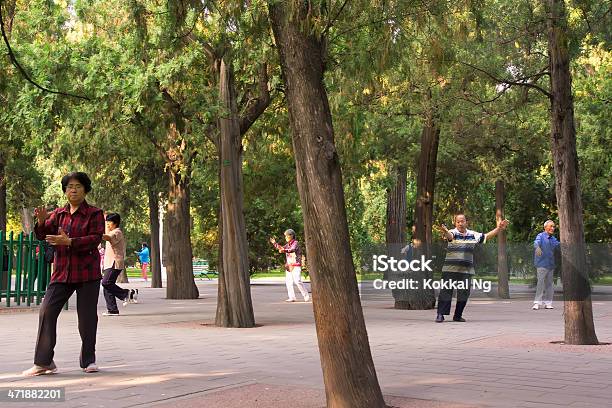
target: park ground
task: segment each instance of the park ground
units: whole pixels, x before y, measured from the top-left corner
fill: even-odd
[[[197,280],[201,298],[194,300],[166,300],[165,289],[151,289],[144,282],[132,280],[128,286],[140,288],[141,302],[122,308],[120,317],[103,317],[104,301],[100,296],[97,357],[101,373],[83,374],[77,365],[80,343],[73,297],[69,308],[60,315],[55,359],[60,371],[52,376],[25,378],[18,373],[31,366],[37,326],[37,309],[20,308],[0,310],[0,333],[4,334],[0,349],[0,387],[66,387],[66,401],[59,403],[5,403],[8,408],[25,406],[98,407],[138,407],[275,408],[319,408],[325,406],[325,396],[311,303],[285,303],[286,294],[283,283],[270,279],[253,281],[252,292],[258,327],[250,329],[226,329],[213,326],[217,286],[215,281]],[[465,312],[466,323],[434,323],[435,311],[402,311],[393,309],[389,296],[365,294],[362,299],[370,343],[380,383],[388,405],[396,407],[560,407],[593,408],[608,407],[612,398],[612,346],[569,346],[553,343],[563,339],[563,306],[556,300],[554,310],[532,311],[528,285],[517,285],[510,300],[491,299],[483,294],[474,294]],[[596,328],[600,342],[612,342],[612,298],[606,287],[593,301]]]

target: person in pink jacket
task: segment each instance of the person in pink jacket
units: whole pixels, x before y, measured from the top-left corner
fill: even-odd
[[[302,252],[299,243],[295,238],[295,232],[291,229],[287,229],[284,233],[286,244],[282,246],[276,242],[274,238],[270,238],[270,241],[280,253],[285,253],[286,259],[285,267],[286,275],[286,284],[288,295],[286,302],[295,302],[296,298],[293,285],[295,284],[298,288],[303,297],[305,302],[309,302],[310,298],[309,294],[301,280],[301,272]]]

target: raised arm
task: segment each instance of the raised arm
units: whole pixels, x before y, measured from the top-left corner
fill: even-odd
[[[446,225],[442,224],[436,228],[440,231],[444,239],[448,241],[452,241],[454,239],[454,235],[447,229]]]
[[[497,227],[489,232],[485,234],[485,240],[488,240],[496,236],[500,231],[505,230],[509,223],[509,221],[507,220],[503,220],[499,222],[498,221]]]
[[[57,216],[54,210],[49,216],[46,209],[44,206],[35,208],[35,216],[37,219],[34,229],[35,234],[38,240],[44,240],[47,235],[54,235],[58,233]]]
[[[115,230],[109,232],[102,235],[102,240],[111,242],[111,245],[115,245],[121,240],[122,236],[122,235],[119,229],[115,229]]]

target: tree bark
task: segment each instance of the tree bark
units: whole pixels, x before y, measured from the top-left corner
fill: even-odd
[[[372,358],[364,320],[350,247],[340,164],[334,141],[332,120],[323,78],[325,54],[325,40],[316,37],[312,30],[305,31],[309,2],[294,1],[291,5],[281,2],[269,2],[269,9],[272,26],[280,58],[286,93],[296,166],[298,187],[304,218],[307,253],[312,284],[314,313],[328,408],[381,408],[385,406]]]
[[[501,230],[498,234],[497,240],[498,246],[498,296],[501,298],[508,299],[510,298],[509,287],[509,273],[507,251],[506,230]],[[505,194],[505,189],[503,180],[497,180],[495,184],[496,223],[501,222],[504,218]]]
[[[222,58],[219,64],[219,88],[220,102],[224,108],[224,112],[219,119],[220,175],[222,237],[223,241],[223,278],[219,280],[216,325],[223,327],[239,327],[243,328],[254,327],[255,323],[250,290],[250,278],[248,260],[248,246],[243,208],[242,167],[242,149],[240,125],[237,109],[233,73],[230,65]]]
[[[120,283],[129,283],[129,280],[126,271],[125,267],[121,272],[117,278],[117,282]]]
[[[161,270],[160,243],[159,201],[157,188],[156,190],[154,183],[148,183],[147,187],[151,237],[150,247],[151,273],[151,288],[162,288]]]
[[[6,176],[5,163],[4,158],[0,152],[0,230],[6,231],[7,217],[7,197]]]
[[[191,227],[190,212],[190,196],[189,191],[190,169],[186,168],[179,172],[172,167],[168,169],[169,183],[169,190],[167,211],[164,220],[164,234],[168,235],[167,260],[167,299],[194,299],[199,297],[199,292],[193,278],[192,249],[190,238]]]
[[[6,232],[7,220],[7,213],[8,209],[7,204],[7,187],[6,168],[8,157],[6,157],[4,152],[0,151],[0,230]],[[16,7],[16,0],[9,0],[1,3],[2,8],[3,6],[3,14],[4,30],[9,40],[11,36]]]
[[[415,236],[418,241],[425,244],[423,247],[426,256],[429,256],[430,247],[432,243],[433,211],[434,199],[435,181],[437,166],[437,156],[440,132],[440,128],[433,113],[430,112],[427,116],[422,132],[417,181],[417,195],[415,209]]]
[[[217,304],[215,320],[215,325],[223,327],[226,322],[229,324],[230,319],[229,314],[227,294],[228,294],[227,285],[225,281],[225,276],[223,268],[223,223],[222,208],[220,205],[218,215],[218,287]],[[219,176],[220,178],[221,165],[219,165]],[[219,156],[219,162],[221,162],[221,158]]]
[[[33,210],[23,207],[22,206],[21,213],[22,229],[24,233],[28,234],[33,231]]]
[[[429,259],[432,254],[431,248],[432,242],[433,212],[435,180],[437,165],[437,158],[440,130],[434,112],[430,111],[426,114],[422,132],[421,143],[417,174],[417,192],[415,206],[415,230],[413,240],[413,256],[416,260],[423,255]],[[395,309],[424,310],[435,308],[435,294],[433,290],[420,287],[419,289],[400,291],[395,291]],[[433,277],[431,273],[426,271],[413,272],[412,278],[419,281]]]
[[[388,250],[390,246],[397,247],[403,246],[406,240],[406,200],[407,178],[407,168],[404,166],[398,166],[394,173],[395,181],[393,189],[387,189],[387,196],[386,225],[386,241]]]
[[[562,277],[564,292],[565,344],[598,344],[594,326],[589,279],[586,262],[583,214],[576,143],[576,133],[575,129],[568,43],[568,34],[565,4],[564,0],[547,0],[548,11],[548,44],[551,92],[551,134],[553,165],[555,174],[555,186],[559,217],[559,226],[561,242],[562,270]]]

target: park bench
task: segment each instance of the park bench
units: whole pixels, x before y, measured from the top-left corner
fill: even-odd
[[[194,260],[192,264],[194,277],[197,277],[201,279],[205,277],[209,280],[212,280],[212,277],[218,277],[218,271],[213,271],[209,269],[209,264],[207,260]]]

